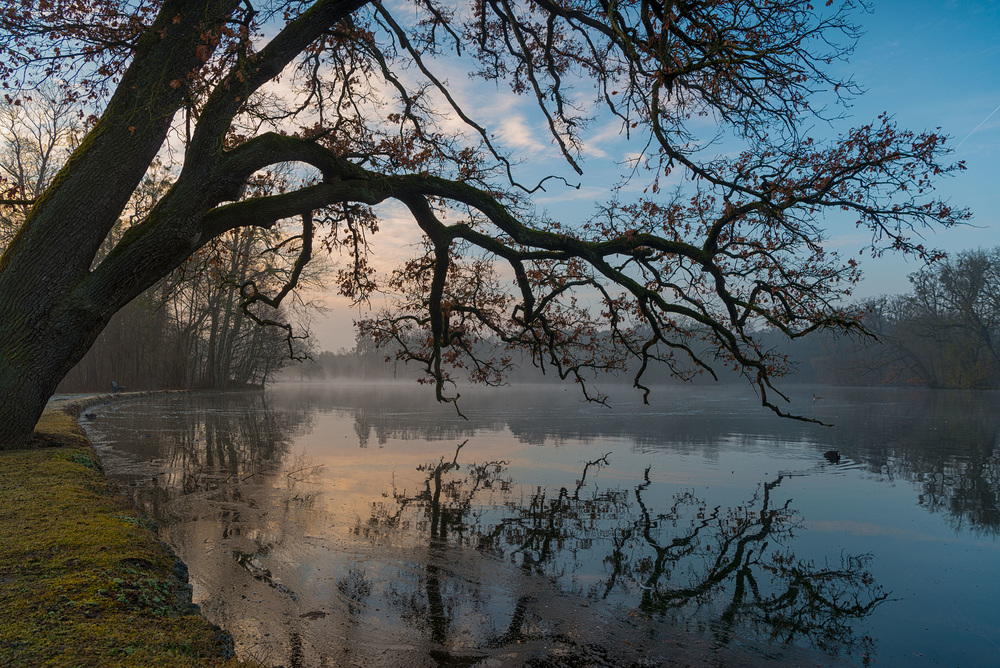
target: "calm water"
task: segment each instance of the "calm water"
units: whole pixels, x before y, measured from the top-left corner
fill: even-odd
[[[747,388],[667,388],[654,393],[650,408],[626,393],[609,409],[582,403],[571,388],[481,390],[463,395],[465,421],[419,386],[286,386],[260,393],[167,396],[107,406],[89,426],[110,475],[161,528],[161,534],[189,566],[196,600],[208,618],[233,632],[240,656],[287,666],[523,666],[794,665],[983,666],[1000,664],[1000,454],[1000,393],[822,389],[823,401],[812,402],[812,388],[794,388],[795,408],[836,424],[832,429],[780,419],[761,409]],[[833,448],[842,454],[837,464],[822,455]]]

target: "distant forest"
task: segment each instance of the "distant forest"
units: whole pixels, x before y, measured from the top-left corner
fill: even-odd
[[[294,357],[308,353],[308,339],[289,339],[282,327],[261,327],[255,319],[287,324],[295,319],[295,309],[308,310],[308,305],[287,300],[279,310],[257,303],[243,310],[243,292],[255,290],[269,294],[288,280],[302,240],[273,230],[246,227],[215,238],[169,276],[156,283],[116,314],[80,363],[59,383],[58,392],[110,391],[112,381],[129,389],[196,388],[215,389],[261,387]],[[72,99],[48,88],[35,91],[36,105],[0,104],[0,184],[10,193],[19,193],[22,202],[0,208],[0,253],[6,248],[25,221],[32,203],[39,197],[85,133],[73,109]],[[100,263],[134,223],[143,219],[173,183],[174,176],[166,166],[154,162],[93,262]],[[262,173],[248,183],[248,196],[282,185],[283,173]],[[326,269],[320,257],[300,276],[300,284],[313,287]]]
[[[220,389],[258,387],[277,379],[312,381],[342,378],[413,379],[422,375],[419,366],[396,361],[393,350],[378,349],[363,339],[352,349],[309,353],[308,341],[296,341],[295,353],[308,359],[292,360],[284,329],[260,326],[241,311],[238,286],[249,280],[277,280],[285,269],[278,262],[260,260],[277,241],[257,230],[231,236],[196,258],[189,266],[149,290],[117,315],[93,348],[60,385],[61,392],[108,391],[112,380],[131,389],[182,388]],[[910,293],[864,300],[852,306],[867,330],[876,337],[833,335],[822,331],[790,342],[781,333],[765,334],[764,342],[787,355],[791,369],[786,380],[804,383],[867,386],[887,385],[938,388],[993,389],[1000,385],[1000,249],[963,251],[910,276]],[[527,358],[514,362],[506,378],[511,383],[561,382],[554,372],[543,373]],[[666,368],[650,368],[643,377],[645,385],[673,382]],[[716,367],[720,382],[740,381],[738,374]],[[612,382],[631,382],[633,368],[611,377]],[[284,312],[267,314],[280,321],[286,320]],[[695,382],[713,380],[704,373]]]
[[[908,294],[872,298],[851,306],[869,333],[877,337],[834,335],[821,331],[791,342],[780,333],[766,334],[764,341],[787,355],[790,365],[789,381],[833,385],[876,386],[883,385],[937,388],[996,389],[1000,383],[1000,247],[992,250],[968,250],[935,263],[909,277],[912,288]],[[379,379],[418,376],[420,369],[394,361],[392,353],[360,343],[352,350],[326,351],[288,370],[287,379],[316,380],[352,377]],[[523,360],[508,373],[510,382],[558,382],[554,372],[544,375],[527,360]],[[665,368],[649,369],[643,377],[645,384],[672,382]],[[740,380],[737,374],[716,368],[721,383]],[[622,371],[618,377],[623,382],[630,382],[631,373]]]
[[[910,276],[911,290],[908,294],[867,300],[858,305],[866,328],[878,337],[878,343],[845,338],[820,340],[820,346],[799,353],[801,375],[811,366],[816,382],[843,385],[906,385],[936,388],[995,389],[1000,385],[1000,247],[989,250],[967,250],[940,261]]]
[[[249,227],[225,236],[194,256],[187,264],[143,293],[115,316],[86,355],[67,375],[56,390],[60,392],[110,391],[112,381],[131,390],[168,389],[225,389],[261,387],[274,380],[280,369],[308,353],[308,339],[289,339],[284,328],[260,325],[252,316],[283,324],[288,323],[287,307],[276,310],[257,304],[249,314],[242,307],[241,287],[251,283],[264,289],[281,283],[291,268],[274,249],[281,244],[276,233]]]

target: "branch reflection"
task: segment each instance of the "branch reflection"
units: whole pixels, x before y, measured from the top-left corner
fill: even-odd
[[[357,533],[376,539],[378,533],[408,526],[423,534],[431,551],[444,558],[426,562],[421,581],[396,602],[406,607],[409,619],[422,623],[434,644],[442,648],[454,643],[462,628],[454,613],[464,605],[453,597],[462,589],[448,586],[447,551],[471,547],[518,566],[527,575],[554,580],[560,588],[590,600],[608,601],[621,614],[679,625],[696,624],[720,645],[749,637],[819,650],[829,655],[851,654],[867,662],[875,649],[872,638],[855,633],[854,626],[873,612],[889,596],[868,571],[869,555],[838,555],[836,566],[796,557],[792,538],[802,528],[788,500],[776,501],[776,492],[786,475],[763,483],[747,502],[735,507],[712,506],[691,491],[673,495],[666,503],[653,492],[656,485],[648,468],[634,488],[601,489],[587,479],[608,463],[608,455],[585,463],[575,486],[552,492],[542,487],[521,498],[505,472],[507,461],[461,464],[459,459],[465,440],[450,454],[418,468],[427,475],[421,490],[413,495],[393,489],[390,500],[373,504],[371,516],[356,528]],[[483,640],[483,647],[507,646],[539,638],[539,625],[527,623],[533,596],[521,595],[500,632]],[[502,493],[501,510],[492,502],[477,504],[477,495],[486,490]]]
[[[920,491],[914,501],[931,512],[943,514],[956,530],[968,530],[986,535],[1000,535],[1000,413],[996,412],[992,393],[956,391],[940,392],[894,388],[826,388],[824,402],[809,406],[822,421],[836,424],[831,430],[761,414],[756,403],[735,393],[727,395],[724,388],[675,402],[671,400],[671,388],[660,388],[660,407],[642,407],[623,402],[611,410],[595,412],[566,396],[561,403],[551,388],[539,391],[521,388],[500,397],[471,395],[462,408],[469,421],[451,419],[407,393],[368,392],[361,400],[332,392],[323,398],[332,401],[363,401],[363,407],[352,408],[363,445],[373,433],[382,443],[387,438],[462,439],[484,429],[507,429],[526,445],[572,439],[585,442],[611,438],[628,439],[638,448],[713,457],[720,447],[730,447],[734,437],[747,446],[768,442],[780,447],[789,444],[813,444],[818,458],[825,450],[837,450],[850,465],[860,467],[881,480],[907,480]]]

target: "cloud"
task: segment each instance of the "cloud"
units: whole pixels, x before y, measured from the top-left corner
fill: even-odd
[[[619,149],[623,146],[627,146],[627,140],[624,133],[621,119],[613,118],[600,125],[595,131],[587,133],[583,136],[584,154],[590,158],[604,158],[608,156],[608,151]]]
[[[498,129],[498,134],[504,144],[518,150],[519,157],[526,157],[523,153],[534,154],[543,153],[547,146],[538,140],[536,132],[525,117],[519,113],[509,113],[504,115],[497,125]]]
[[[609,190],[607,185],[600,186],[596,185],[582,186],[578,189],[566,187],[560,185],[548,188],[548,194],[534,197],[534,202],[541,207],[551,207],[558,204],[572,203],[576,205],[569,210],[564,207],[559,208],[559,220],[566,223],[567,214],[588,217],[593,213],[594,203],[607,201],[609,197]]]

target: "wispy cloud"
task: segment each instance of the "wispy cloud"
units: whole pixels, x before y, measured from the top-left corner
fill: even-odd
[[[502,115],[497,121],[498,135],[506,146],[517,150],[520,157],[527,157],[523,153],[534,154],[543,153],[546,149],[546,145],[539,140],[538,134],[523,114],[513,112],[509,112]]]
[[[608,158],[609,152],[613,153],[619,151],[621,146],[626,144],[625,136],[620,119],[614,118],[602,124],[592,132],[585,133],[583,138],[584,154],[590,158]]]

